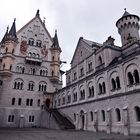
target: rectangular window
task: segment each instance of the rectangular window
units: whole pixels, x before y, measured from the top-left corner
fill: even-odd
[[[80,76],[83,76],[84,74],[84,68],[81,68],[80,71]]]
[[[90,72],[92,69],[92,62],[88,63],[88,71]]]
[[[21,105],[22,100],[23,99],[19,98],[18,103],[18,105]]]
[[[77,78],[77,73],[75,71],[74,76],[74,80],[78,79]]]
[[[40,105],[40,99],[38,99],[37,104],[39,107]]]

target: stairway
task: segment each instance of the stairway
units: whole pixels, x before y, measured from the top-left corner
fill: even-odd
[[[52,114],[56,121],[59,125],[61,129],[75,129],[75,126],[64,116],[56,109],[51,109],[48,111]]]

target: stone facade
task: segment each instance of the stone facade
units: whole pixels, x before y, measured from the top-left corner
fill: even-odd
[[[0,82],[1,80],[0,89],[0,127],[29,127],[33,126],[40,127],[41,125],[42,112],[45,107],[52,107],[52,95],[56,89],[60,89],[62,87],[62,83],[59,78],[60,76],[59,68],[60,66],[60,57],[61,49],[59,46],[57,35],[57,32],[55,32],[55,36],[51,37],[45,26],[45,23],[41,19],[39,15],[39,11],[37,11],[36,16],[17,32],[16,31],[16,26],[14,21],[11,29],[6,31],[5,35],[2,40],[0,45]]]
[[[129,14],[126,10],[122,17],[117,21],[116,26],[118,27],[118,31],[121,36],[122,42],[122,47],[116,46],[114,43],[114,39],[110,36],[105,42],[101,44],[91,41],[87,40],[82,37],[81,36],[79,40],[74,54],[71,63],[71,69],[66,72],[66,87],[56,93],[54,99],[54,107],[58,108],[62,112],[70,117],[75,125],[77,129],[89,130],[98,131],[104,131],[108,133],[122,133],[126,135],[131,134],[140,134],[140,105],[139,101],[140,97],[140,80],[139,76],[140,72],[140,51],[139,28],[139,17],[135,15]]]

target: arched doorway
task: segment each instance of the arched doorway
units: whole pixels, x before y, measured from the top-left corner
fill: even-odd
[[[46,107],[49,108],[50,108],[50,99],[46,99]]]
[[[81,122],[80,120],[81,124],[81,128],[79,129],[84,130],[85,122],[85,118],[84,111],[82,109],[80,112],[80,118]]]

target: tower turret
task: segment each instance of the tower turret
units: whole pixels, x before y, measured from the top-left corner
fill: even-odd
[[[122,45],[126,45],[124,44],[128,43],[129,39],[136,38],[134,39],[139,39],[139,17],[136,15],[131,14],[126,11],[126,8],[125,11],[123,15],[116,23],[116,25],[118,29],[118,31],[121,37]]]
[[[14,51],[16,46],[17,40],[16,31],[15,18],[12,26],[8,34],[8,28],[7,31],[4,36],[1,42],[4,48],[4,51],[2,59],[1,71],[0,74],[4,76],[10,76],[12,74],[11,70],[12,72],[12,68],[14,61]]]
[[[51,81],[54,82],[58,82],[59,78],[60,68],[60,58],[61,48],[60,48],[58,39],[57,35],[57,31],[55,31],[55,34],[53,40],[53,44],[51,48],[52,61],[51,65],[51,69],[52,73],[51,72],[52,76]]]

